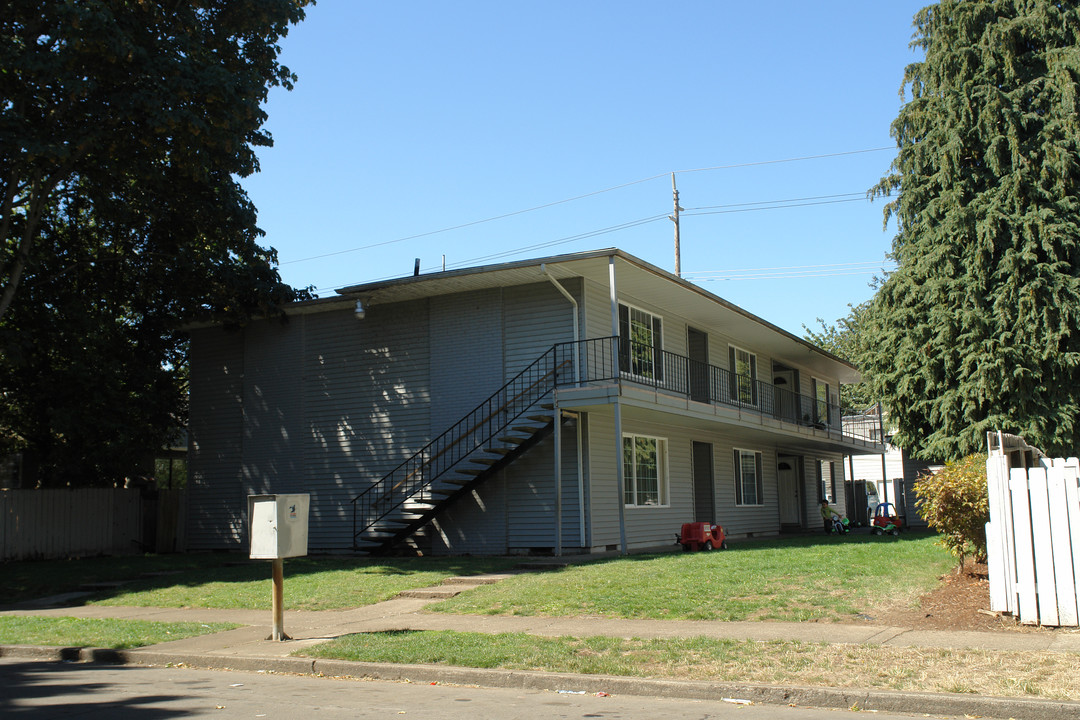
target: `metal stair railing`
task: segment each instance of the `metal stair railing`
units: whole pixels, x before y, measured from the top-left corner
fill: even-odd
[[[353,546],[358,550],[360,537],[409,501],[429,502],[435,499],[431,488],[438,480],[465,460],[498,439],[515,422],[544,398],[560,383],[560,374],[572,366],[574,360],[564,347],[554,346],[547,351],[464,417],[353,499]]]

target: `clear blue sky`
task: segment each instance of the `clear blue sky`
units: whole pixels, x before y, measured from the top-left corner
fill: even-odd
[[[411,274],[417,256],[424,272],[452,268],[616,246],[666,269],[674,270],[671,178],[675,171],[682,208],[682,272],[689,280],[798,335],[819,316],[832,322],[872,295],[869,283],[885,264],[895,227],[882,228],[882,200],[868,202],[864,193],[886,173],[895,153],[888,129],[902,103],[899,92],[904,66],[920,57],[909,48],[912,17],[925,1],[887,0],[641,2],[636,0],[518,2],[506,0],[321,0],[282,42],[282,61],[300,77],[293,92],[274,90],[267,105],[275,147],[260,151],[262,172],[244,180],[267,236],[261,242],[278,250],[282,279],[295,286],[314,286],[324,297],[340,286]]]

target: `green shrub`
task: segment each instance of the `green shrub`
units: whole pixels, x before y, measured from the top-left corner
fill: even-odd
[[[923,476],[914,485],[919,512],[929,525],[941,534],[941,544],[958,557],[962,566],[966,556],[971,555],[976,562],[985,563],[987,551],[985,525],[989,520],[988,494],[986,475],[986,455],[974,454],[957,461],[951,461],[939,472]]]

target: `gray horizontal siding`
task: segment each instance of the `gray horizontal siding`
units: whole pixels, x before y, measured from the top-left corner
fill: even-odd
[[[429,353],[433,361],[431,365],[431,387],[438,390],[431,395],[431,434],[435,437],[457,422],[500,388],[503,384],[502,323],[502,289],[442,296],[431,304]]]
[[[553,548],[556,544],[556,501],[554,467],[554,438],[549,436],[506,470],[508,501],[508,544],[510,548]],[[571,423],[562,427],[562,498],[562,544],[563,548],[580,546],[579,524],[580,520],[577,462],[577,428]]]
[[[285,324],[274,322],[253,323],[245,332],[243,430],[243,456],[242,473],[245,494],[282,493],[305,492],[303,446],[304,442],[303,395],[295,390],[301,383],[305,316],[300,316]]]
[[[573,305],[553,286],[547,282],[506,288],[504,292],[504,350],[506,379],[510,379],[538,358],[555,344],[573,340]],[[573,294],[579,294],[580,282],[568,280],[562,283]]]
[[[190,358],[190,397],[187,547],[192,550],[215,549],[233,547],[242,542],[245,524],[246,502],[241,476],[243,421],[243,333],[229,333],[217,327],[192,331]]]
[[[307,474],[305,487],[313,496],[308,546],[321,549],[341,549],[351,547],[352,517],[351,499],[411,455],[430,440],[428,319],[426,300],[370,308],[365,318],[359,321],[348,311],[311,315],[307,323],[303,383],[306,430],[304,461]]]

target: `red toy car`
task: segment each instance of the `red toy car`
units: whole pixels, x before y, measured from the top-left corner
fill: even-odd
[[[684,551],[699,550],[711,550],[715,548],[723,549],[727,548],[724,529],[720,526],[705,522],[684,523],[681,528],[681,532],[677,537],[677,541]]]
[[[895,536],[899,535],[900,530],[903,524],[901,519],[895,512],[892,504],[887,502],[879,504],[875,510],[874,516],[871,520],[871,530],[873,534],[880,535],[887,533]]]

